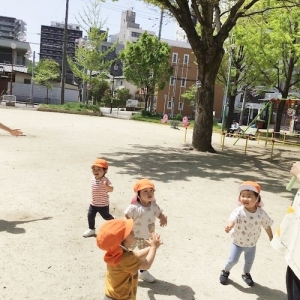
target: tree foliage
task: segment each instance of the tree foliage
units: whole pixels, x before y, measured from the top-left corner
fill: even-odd
[[[96,80],[101,81],[107,77],[112,62],[107,59],[108,54],[114,51],[116,43],[104,50],[101,47],[107,39],[107,31],[103,31],[102,29],[104,25],[100,19],[100,9],[101,7],[99,1],[87,1],[87,8],[83,10],[83,14],[79,14],[80,18],[80,21],[78,21],[87,34],[86,38],[81,39],[77,41],[77,46],[75,50],[75,58],[68,57],[68,62],[73,73],[77,77],[84,83],[90,85],[93,89],[92,81]],[[86,100],[88,101],[88,96]]]
[[[60,69],[59,64],[55,61],[51,59],[46,59],[44,60],[40,60],[34,69],[34,76],[33,80],[36,84],[41,85],[46,87],[47,91],[46,99],[48,103],[48,91],[49,89],[53,89],[53,82],[54,80],[59,78],[60,76]]]
[[[275,5],[271,0],[254,0],[250,1],[246,0],[217,1],[199,0],[147,0],[146,2],[159,6],[168,11],[176,20],[185,32],[195,56],[196,62],[198,66],[198,80],[201,82],[196,103],[195,122],[193,133],[193,145],[196,150],[203,151],[215,152],[211,144],[212,139],[213,117],[214,91],[216,78],[224,53],[224,43],[239,19],[263,13],[284,7],[294,7],[298,2],[278,0]],[[195,20],[198,24],[199,30],[195,29]]]
[[[291,89],[295,90],[300,88],[300,76],[299,72],[300,62],[300,48],[299,44],[300,38],[300,31],[298,18],[300,11],[299,7],[268,11],[262,15],[256,15],[247,21],[247,26],[238,26],[236,34],[238,41],[245,46],[247,54],[250,58],[253,66],[252,71],[252,75],[256,77],[256,82],[270,89],[275,89],[281,93],[283,98],[287,98]],[[281,100],[277,108],[275,131],[279,132],[284,105],[288,102]],[[275,0],[270,0],[273,6],[277,5]],[[247,36],[245,34],[247,27]]]
[[[170,46],[166,43],[159,40],[156,36],[151,36],[145,31],[134,44],[134,42],[128,42],[124,50],[119,54],[124,66],[123,69],[126,80],[139,87],[144,88],[145,108],[148,108],[148,99],[153,97],[156,90],[158,91],[163,89],[171,74],[173,69],[170,65],[169,61],[170,53]]]

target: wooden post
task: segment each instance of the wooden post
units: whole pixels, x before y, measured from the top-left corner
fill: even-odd
[[[272,139],[272,143],[271,152],[270,158],[272,161],[274,148],[275,141],[276,140]]]
[[[247,151],[248,142],[249,136],[246,136],[246,141],[244,153],[245,155]]]
[[[223,131],[221,136],[222,146],[222,151],[224,148],[225,136],[225,132]]]

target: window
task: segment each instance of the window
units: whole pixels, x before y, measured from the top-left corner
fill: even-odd
[[[171,109],[172,107],[172,102],[170,101],[168,101],[167,105],[167,109]]]
[[[31,84],[31,80],[30,79],[26,79],[25,77],[24,82],[24,84]]]
[[[120,86],[123,86],[123,81],[121,79],[120,84]]]
[[[101,48],[101,52],[106,52],[107,50],[107,46],[102,46]]]
[[[188,54],[184,54],[183,63],[184,64],[188,64],[189,62],[189,55]]]
[[[173,53],[172,56],[172,63],[177,64],[178,57],[178,53]]]
[[[131,32],[131,36],[134,37],[139,37],[141,34],[137,32]]]
[[[181,87],[185,87],[186,85],[186,78],[181,78]]]
[[[183,109],[183,104],[184,103],[180,102],[178,104],[178,110],[182,111]]]
[[[172,76],[171,75],[169,85],[174,86],[175,78],[176,77]]]

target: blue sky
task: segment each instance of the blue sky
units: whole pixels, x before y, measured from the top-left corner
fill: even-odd
[[[40,43],[40,36],[39,36],[41,25],[51,25],[51,21],[64,22],[65,14],[65,6],[66,0],[11,0],[5,1],[3,0],[0,6],[0,15],[21,19],[27,23],[27,41],[31,43],[31,48],[38,53],[39,51],[39,45],[33,43]],[[154,31],[158,34],[160,11],[158,8],[144,4],[142,1],[126,0],[121,0],[116,2],[108,1],[102,3],[101,8],[101,20],[106,21],[104,28],[109,28],[109,33],[112,34],[119,32],[121,12],[127,9],[133,8],[136,13],[136,22],[145,30],[150,30]],[[84,0],[69,0],[69,23],[78,23],[75,18],[79,19],[78,12],[82,11],[83,7],[86,5]],[[170,20],[170,18],[165,18],[163,23],[162,34],[162,38],[175,39],[175,23]]]

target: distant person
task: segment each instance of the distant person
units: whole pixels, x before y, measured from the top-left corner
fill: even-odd
[[[93,176],[91,180],[92,199],[89,208],[87,218],[88,216],[88,222],[89,228],[83,233],[83,237],[90,237],[96,235],[95,230],[95,218],[97,213],[99,213],[103,219],[108,220],[115,219],[109,212],[109,197],[108,192],[113,192],[113,187],[106,175],[108,168],[108,164],[106,160],[102,159],[97,159],[92,165],[92,170]]]
[[[136,241],[133,231],[133,225],[134,223],[132,219],[122,220],[115,219],[106,222],[102,225],[97,235],[97,243],[98,247],[106,252],[104,258],[104,260],[107,264],[105,283],[105,295],[103,300],[135,300],[137,291],[138,281],[138,270],[141,269],[146,270],[150,268],[154,260],[157,250],[162,243],[158,234],[152,234],[148,237],[147,244],[147,248],[136,251],[131,251],[132,248]]]
[[[134,186],[134,191],[136,194],[131,203],[124,212],[127,219],[134,219],[134,232],[136,240],[136,245],[139,249],[143,249],[148,247],[148,242],[147,242],[149,235],[155,232],[155,222],[157,218],[160,220],[160,226],[167,226],[167,218],[161,209],[157,204],[154,197],[154,193],[155,189],[154,184],[150,180],[146,179],[141,179],[136,182]],[[147,282],[153,282],[157,279],[146,270],[141,268],[138,274],[139,279],[143,280]]]
[[[298,190],[296,194],[292,205],[288,209],[286,214],[274,236],[274,238],[272,242],[272,246],[279,252],[284,255],[287,263],[286,280],[286,284],[288,300],[300,300],[300,217],[300,190]],[[294,163],[290,171],[295,178],[300,182],[300,160],[299,162]]]
[[[240,206],[235,209],[231,214],[225,229],[227,233],[231,232],[232,243],[229,257],[220,276],[220,283],[224,285],[227,284],[228,279],[231,269],[238,261],[242,252],[244,252],[245,261],[243,271],[242,278],[246,283],[247,285],[252,286],[254,282],[250,273],[255,257],[256,249],[256,244],[261,233],[261,227],[264,228],[271,242],[273,235],[271,227],[273,222],[264,210],[261,208],[263,205],[260,194],[261,188],[256,182],[249,181],[245,181],[238,188],[239,193],[238,202]]]
[[[227,132],[228,134],[228,136],[230,136],[234,134],[234,133],[238,131],[239,127],[239,124],[234,120],[233,119],[233,123],[232,123],[230,128],[229,128]]]
[[[8,132],[12,135],[14,136],[18,136],[23,135],[23,132],[19,129],[12,129],[8,127],[1,123],[0,124],[0,129],[2,129]]]

